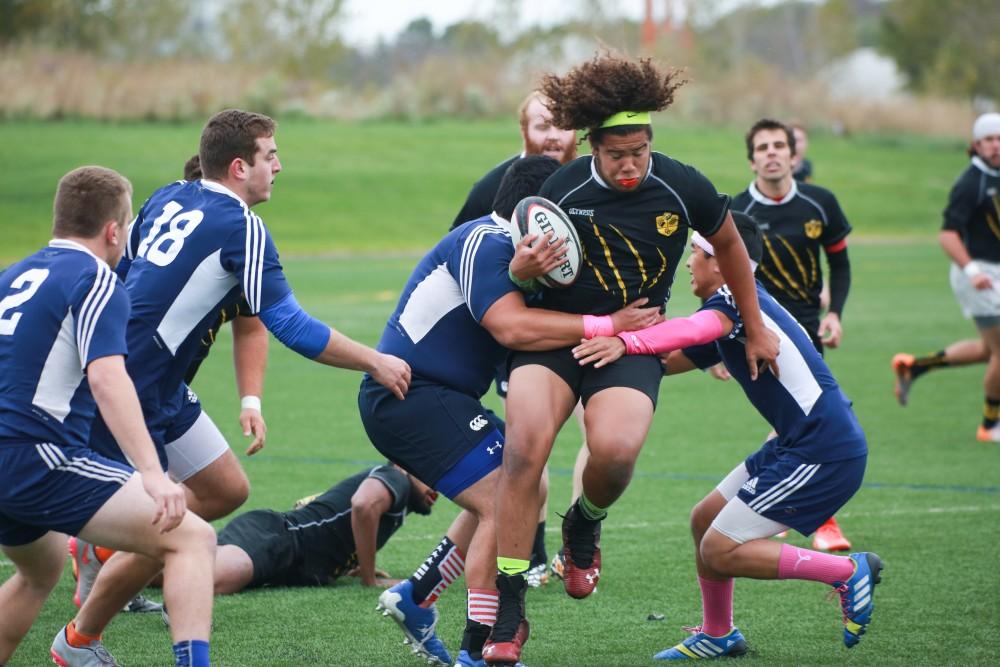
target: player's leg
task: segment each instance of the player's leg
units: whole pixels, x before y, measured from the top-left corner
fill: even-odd
[[[412,599],[418,606],[426,608],[434,604],[440,596],[465,570],[465,558],[479,521],[472,512],[462,509],[455,518],[444,536],[423,562],[408,579]]]
[[[3,554],[14,564],[15,572],[0,588],[0,664],[5,664],[36,619],[45,601],[60,579],[65,559],[66,547],[66,535],[47,531],[43,536],[28,543],[15,546],[2,546]]]
[[[977,439],[984,442],[1000,442],[1000,427],[998,423],[1000,419],[1000,317],[975,317],[982,341],[990,353],[989,359],[983,381],[984,396],[983,419],[977,431]]]
[[[545,543],[545,534],[549,489],[549,468],[547,463],[543,468],[539,486],[540,507],[529,563],[529,568],[525,575],[528,586],[537,588],[548,583],[549,578],[548,569],[548,558]]]
[[[572,491],[571,504],[573,504],[582,493],[583,483],[583,472],[586,467],[589,456],[584,410],[582,402],[578,402],[574,409],[573,413],[579,425],[583,438],[574,463],[572,482]]]
[[[175,426],[167,435],[165,449],[168,461],[168,470],[172,478],[181,483],[190,491],[188,497],[189,509],[208,521],[226,516],[242,505],[249,495],[250,484],[242,467],[224,437],[209,416],[200,409],[200,405],[187,402],[175,421]]]
[[[990,349],[982,338],[960,340],[935,353],[919,357],[912,354],[901,352],[894,355],[891,365],[895,376],[894,392],[900,404],[904,406],[908,403],[908,396],[913,383],[920,377],[933,370],[987,362],[990,358]]]

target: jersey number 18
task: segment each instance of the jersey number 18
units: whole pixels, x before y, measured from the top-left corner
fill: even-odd
[[[136,255],[162,267],[171,263],[177,256],[183,247],[185,240],[203,220],[204,214],[201,210],[182,211],[183,206],[175,201],[170,201],[164,207],[160,216],[154,220],[152,227],[149,233],[139,246]],[[161,235],[165,227],[168,229]]]

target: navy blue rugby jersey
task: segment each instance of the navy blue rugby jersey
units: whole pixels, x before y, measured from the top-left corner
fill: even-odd
[[[72,241],[57,239],[44,248],[6,270],[0,277],[0,442],[44,442],[82,446],[87,444],[97,407],[85,378],[86,366],[97,358],[126,354],[125,326],[129,315],[129,303],[125,290],[109,266],[83,246]]]
[[[851,407],[851,402],[843,392],[802,326],[758,282],[757,293],[764,324],[781,338],[778,358],[779,374],[777,378],[768,370],[759,373],[757,381],[751,380],[746,358],[744,325],[729,288],[724,286],[702,304],[701,310],[717,310],[734,322],[729,335],[707,344],[685,348],[683,352],[700,368],[705,369],[723,361],[730,373],[740,384],[751,403],[778,434],[778,448],[795,448],[796,453],[814,462],[828,462],[853,458],[868,452],[864,434]]]
[[[509,230],[499,218],[484,217],[464,224],[449,233],[419,262],[406,283],[396,308],[388,320],[377,349],[405,360],[416,375],[479,398],[487,391],[493,379],[496,365],[507,352],[479,322],[495,301],[518,288],[509,280],[508,269],[514,250]]]
[[[133,307],[127,333],[129,352],[127,366],[146,408],[172,396],[183,381],[220,311],[233,307],[244,294],[249,315],[255,315],[285,297],[291,290],[283,274],[276,248],[262,220],[234,193],[216,182],[201,180],[175,182],[160,189],[148,199],[131,225],[125,259],[119,273],[126,269],[125,285]]]
[[[794,181],[788,194],[778,202],[761,194],[754,183],[733,199],[732,209],[751,215],[758,222],[764,238],[764,253],[756,275],[769,293],[801,322],[818,324],[823,276],[820,258],[823,247],[836,244],[843,240],[852,230],[836,198],[830,191],[818,186]]]
[[[578,279],[570,288],[545,290],[539,305],[550,309],[583,314],[609,314],[642,297],[648,297],[651,306],[664,306],[668,300],[675,273],[686,246],[689,227],[708,237],[718,231],[729,211],[729,197],[718,193],[710,181],[697,170],[660,153],[652,152],[648,173],[635,191],[625,193],[614,190],[599,175],[592,156],[583,156],[561,167],[543,184],[540,194],[559,205],[575,225],[583,249],[583,265]]]
[[[951,189],[944,215],[943,229],[954,231],[959,233],[972,259],[978,259],[990,262],[1000,262],[1000,169],[993,169],[978,156],[974,156],[969,166],[960,176]]]

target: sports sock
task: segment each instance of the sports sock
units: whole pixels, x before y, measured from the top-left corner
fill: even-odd
[[[468,618],[460,649],[468,652],[471,659],[475,661],[481,660],[483,647],[490,634],[492,627],[469,619]]]
[[[989,429],[993,428],[1000,420],[1000,399],[988,397],[987,395],[984,400],[983,419],[982,424],[984,428]]]
[[[854,563],[849,557],[839,556],[801,548],[782,543],[778,566],[778,579],[794,579],[818,581],[832,585],[836,582],[845,582],[854,574]]]
[[[707,579],[700,576],[698,578],[702,598],[703,616],[701,631],[713,637],[722,637],[729,633],[732,628],[734,578],[728,578],[721,581]]]
[[[545,543],[545,526],[546,522],[544,520],[538,523],[532,549],[532,553],[530,561],[531,567],[548,563],[548,558]]]
[[[67,643],[71,646],[79,648],[84,647],[95,641],[101,641],[101,635],[89,635],[79,632],[76,628],[75,621],[71,621],[66,627],[66,633]]]
[[[530,561],[522,559],[511,558],[499,556],[497,558],[497,566],[498,572],[502,575],[512,576],[522,574],[528,570],[530,566]]]
[[[173,649],[176,661],[174,667],[210,667],[209,652],[209,642],[200,640],[185,640],[174,644]]]
[[[606,518],[608,508],[598,506],[594,504],[587,498],[585,494],[581,494],[578,500],[578,505],[581,513],[584,518],[590,521],[600,521]]]
[[[496,616],[499,602],[498,593],[495,589],[477,589],[469,588],[467,598],[467,617],[468,619],[487,626],[493,626],[496,621]]]
[[[945,367],[950,365],[946,358],[946,353],[943,349],[933,354],[915,359],[910,370],[911,379],[915,379],[927,372],[936,368]]]
[[[433,604],[448,586],[459,576],[464,572],[465,561],[462,552],[446,535],[430,554],[424,562],[409,579],[413,586],[412,591],[413,601],[422,607],[428,607]]]

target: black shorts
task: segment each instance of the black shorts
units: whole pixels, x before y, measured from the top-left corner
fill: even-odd
[[[330,581],[333,568],[331,564],[323,564],[320,568],[305,562],[295,536],[288,531],[284,516],[280,513],[270,510],[255,510],[243,514],[229,522],[218,535],[218,545],[234,545],[247,552],[253,564],[253,577],[247,588],[266,586],[323,586]]]
[[[563,379],[578,398],[582,400],[584,407],[593,395],[604,389],[615,387],[633,388],[647,395],[656,408],[660,382],[663,376],[663,370],[659,357],[650,355],[626,355],[606,367],[595,368],[591,365],[581,366],[572,354],[572,348],[568,347],[563,349],[541,352],[513,352],[510,368],[512,373],[519,366],[538,365],[546,367]]]

